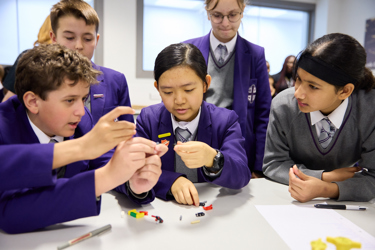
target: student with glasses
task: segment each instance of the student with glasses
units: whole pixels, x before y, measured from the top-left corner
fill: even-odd
[[[248,165],[253,174],[253,177],[263,176],[262,171],[262,164],[265,144],[266,132],[271,101],[271,97],[265,57],[263,48],[251,43],[240,36],[238,31],[246,4],[246,0],[205,0],[205,7],[208,18],[211,22],[212,30],[205,36],[185,41],[185,43],[189,43],[193,44],[199,48],[205,58],[208,69],[208,73],[212,78],[212,84],[205,94],[205,101],[220,107],[224,107],[235,111],[239,117],[239,121],[243,135],[245,139],[245,148],[248,159]]]

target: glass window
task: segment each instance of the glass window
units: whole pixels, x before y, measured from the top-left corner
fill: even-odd
[[[269,61],[271,68],[270,74],[275,74],[281,71],[285,58],[290,55],[297,55],[301,50],[305,48],[308,43],[309,23],[309,13],[302,11],[254,6],[246,6],[242,24],[239,29],[239,34],[244,38],[253,43],[261,46],[265,48],[265,56],[267,61]]]
[[[143,70],[148,71],[153,71],[155,58],[160,51],[170,44],[181,42],[188,39],[201,36],[208,33],[210,29],[210,23],[206,21],[207,19],[206,13],[204,9],[203,1],[177,0],[144,0],[143,51]]]
[[[142,48],[138,50],[137,58],[142,58],[142,62],[137,64],[137,77],[152,77],[152,73],[156,56],[162,49],[171,44],[180,42],[189,39],[206,35],[211,30],[211,25],[204,8],[204,1],[192,0],[144,0],[142,4],[138,5],[138,14],[143,15],[143,19],[136,25],[141,25],[138,29],[143,34],[137,38],[142,40],[137,43],[142,44]],[[309,23],[311,12],[298,10],[284,9],[279,7],[275,8],[249,5],[245,9],[244,15],[239,31],[240,36],[255,44],[259,45],[265,48],[265,55],[271,66],[271,74],[277,73],[281,70],[283,62],[288,55],[297,55],[307,44],[310,31],[310,23]],[[301,3],[298,3],[300,9]]]
[[[49,15],[51,7],[58,1],[56,0],[0,0],[0,22],[2,25],[2,34],[6,34],[5,38],[0,39],[0,64],[9,65],[13,65],[14,62],[19,54],[24,50],[32,48],[34,43],[37,39],[38,32],[48,14]],[[92,7],[95,0],[87,1]]]

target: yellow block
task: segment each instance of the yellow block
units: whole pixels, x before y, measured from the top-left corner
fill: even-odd
[[[136,218],[143,218],[144,216],[144,214],[142,213],[137,213],[136,216]]]
[[[166,137],[171,136],[171,133],[167,132],[169,133],[166,133],[158,135],[158,138],[162,138]]]
[[[134,209],[129,211],[128,210],[128,214],[129,216],[131,212],[137,213],[136,209]]]

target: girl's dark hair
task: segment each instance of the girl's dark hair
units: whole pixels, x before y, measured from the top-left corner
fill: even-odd
[[[286,57],[284,61],[283,66],[281,70],[278,74],[280,74],[279,77],[278,81],[275,83],[276,93],[278,93],[288,88],[288,85],[285,78],[287,73],[287,65],[290,58],[295,58],[295,56],[294,55],[290,55]],[[290,74],[290,72],[288,73]],[[290,77],[292,76],[288,76]]]
[[[355,39],[351,36],[339,33],[333,33],[324,36],[316,40],[306,47],[307,48],[299,53],[295,62],[293,73],[295,79],[300,59],[303,55],[308,54],[321,60],[335,68],[340,70],[353,79],[357,79],[353,83],[355,87],[355,90],[363,89],[369,91],[375,87],[375,79],[371,71],[365,67],[366,61],[366,52],[362,45]],[[340,86],[336,86],[336,91],[343,87]]]
[[[206,76],[207,74],[207,67],[206,62],[202,54],[198,48],[191,44],[179,43],[177,44],[172,44],[167,47],[160,52],[157,57],[155,61],[154,70],[154,80],[158,83],[159,79],[163,73],[175,67],[180,66],[187,66],[194,70],[198,77],[204,82],[207,88]]]

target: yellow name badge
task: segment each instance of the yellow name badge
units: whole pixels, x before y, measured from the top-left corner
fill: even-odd
[[[162,138],[171,136],[171,133],[166,133],[158,135],[158,138]]]

